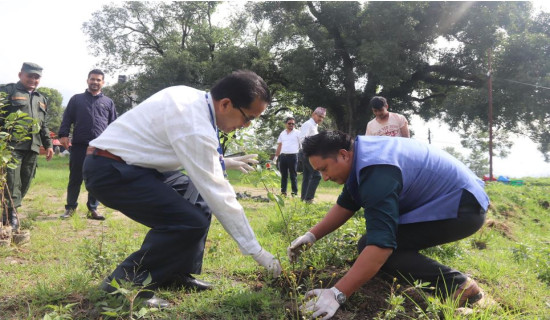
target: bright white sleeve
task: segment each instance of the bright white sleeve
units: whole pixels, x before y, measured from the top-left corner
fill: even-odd
[[[226,231],[228,232],[237,243],[242,253],[250,255],[260,252],[261,248],[248,221],[243,208],[238,202],[233,188],[230,184],[224,177],[219,158],[219,153],[217,152],[218,142],[214,137],[203,135],[189,135],[171,141],[173,148],[184,167],[188,175],[195,185],[200,194],[209,206]]]

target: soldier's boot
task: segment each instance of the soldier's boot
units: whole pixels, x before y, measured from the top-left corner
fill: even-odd
[[[8,212],[8,220],[13,232],[17,232],[19,229],[19,220],[17,215],[17,211],[14,209],[9,209]]]

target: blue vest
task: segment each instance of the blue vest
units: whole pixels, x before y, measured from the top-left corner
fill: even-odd
[[[484,183],[469,169],[462,163],[444,151],[413,139],[396,137],[376,136],[358,136],[355,141],[354,152],[354,160],[350,176],[346,183],[348,190],[357,203],[361,203],[358,188],[359,177],[361,169],[374,165],[392,165],[399,168],[402,175],[403,187],[399,197],[399,224],[404,224],[457,218],[458,209],[463,190],[466,190],[473,194],[483,209],[487,210],[490,201],[484,190]]]

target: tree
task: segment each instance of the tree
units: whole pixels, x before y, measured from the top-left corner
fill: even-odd
[[[62,121],[63,113],[62,101],[63,99],[62,94],[58,90],[51,88],[41,87],[36,90],[47,97],[48,102],[48,106],[46,120],[48,125],[48,129],[53,132],[58,133],[60,125]]]
[[[465,128],[477,124],[476,131],[487,131],[487,51],[492,47],[495,58],[493,73],[495,81],[494,88],[495,125],[498,130],[518,131],[518,123],[528,123],[531,137],[540,143],[542,151],[548,150],[548,122],[550,121],[546,107],[550,93],[539,86],[550,87],[549,49],[548,14],[541,13],[533,18],[529,2],[263,2],[251,4],[256,20],[268,20],[271,26],[268,31],[273,37],[281,70],[282,83],[289,89],[303,94],[302,104],[308,105],[323,102],[332,114],[339,115],[335,118],[337,127],[350,133],[361,133],[369,115],[366,105],[372,96],[376,94],[386,96],[393,110],[406,114],[417,113],[426,119],[437,117],[454,127],[461,123]],[[532,89],[515,84],[509,80],[537,85]],[[447,40],[452,46],[440,47],[441,40]]]

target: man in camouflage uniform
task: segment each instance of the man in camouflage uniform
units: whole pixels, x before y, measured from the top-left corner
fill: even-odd
[[[4,191],[4,198],[7,200],[2,211],[2,221],[3,225],[10,224],[13,230],[17,231],[19,227],[19,222],[16,209],[21,206],[21,202],[28,190],[32,179],[34,176],[41,144],[46,150],[46,158],[49,162],[53,155],[53,150],[49,132],[46,121],[47,103],[46,97],[35,90],[39,85],[42,72],[42,67],[34,63],[24,62],[19,76],[20,82],[0,86],[0,92],[6,93],[8,98],[6,107],[4,107],[5,112],[2,117],[19,110],[27,114],[38,122],[39,131],[35,133],[31,133],[28,140],[13,143],[14,150],[12,156],[20,161],[15,169],[7,168],[7,185]]]

